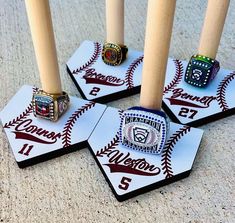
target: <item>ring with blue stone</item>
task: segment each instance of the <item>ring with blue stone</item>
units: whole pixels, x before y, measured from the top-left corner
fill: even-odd
[[[220,68],[219,62],[217,60],[201,55],[193,55],[190,60],[187,67],[184,80],[189,84],[198,87],[202,88],[205,87],[214,79],[218,72]]]
[[[164,112],[140,107],[133,107],[121,113],[122,115],[119,133],[121,142],[127,148],[147,153],[154,154],[160,154],[164,148],[165,143],[167,138],[167,134],[169,127],[169,123],[167,118]]]
[[[69,106],[69,104],[70,100],[68,95],[66,92],[62,92],[62,94],[49,94],[44,91],[40,89],[34,93],[32,98],[33,112],[34,116],[37,117],[50,120],[51,121],[57,121],[61,115],[65,113]]]

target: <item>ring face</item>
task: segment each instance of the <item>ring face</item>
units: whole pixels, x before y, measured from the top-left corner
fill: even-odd
[[[148,112],[136,110],[128,110],[123,113],[121,121],[120,132],[120,136],[122,144],[127,147],[131,149],[137,150],[142,152],[156,154],[160,154],[163,150],[166,139],[167,133],[167,122],[165,118],[159,115]]]
[[[54,104],[53,99],[52,97],[39,94],[36,95],[35,94],[33,99],[34,103],[34,112],[35,116],[50,120],[52,118],[52,114],[54,109]]]
[[[116,49],[108,48],[109,49],[105,49],[104,55],[105,53],[104,57],[108,63],[112,63],[113,64],[117,63],[118,59],[118,53],[119,53]]]
[[[106,43],[105,45],[104,43],[102,54],[102,58],[105,63],[109,65],[115,66],[120,64],[122,60],[122,51],[120,46],[115,44],[110,43]]]
[[[193,56],[192,56],[188,64],[185,75],[185,81],[189,84],[193,85],[194,86],[200,87],[202,88],[207,86],[214,78],[218,72],[220,67],[219,66],[219,62],[208,57],[207,57],[200,55],[195,55]]]
[[[102,56],[102,60],[103,60],[105,64],[113,66],[115,66],[119,65],[125,60],[126,56],[128,50],[126,46],[120,46],[116,44],[110,43],[106,43],[103,45]]]
[[[57,121],[60,116],[67,110],[69,103],[69,99],[68,94],[64,92],[60,95],[54,95],[48,94],[42,90],[38,90],[37,92],[33,94],[32,102],[33,108],[33,112],[35,116],[40,118],[47,119],[53,121]]]

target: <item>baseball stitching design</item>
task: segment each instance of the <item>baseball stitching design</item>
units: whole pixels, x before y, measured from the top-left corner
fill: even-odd
[[[174,61],[176,68],[176,72],[174,77],[172,81],[166,86],[165,86],[163,94],[165,94],[169,92],[175,88],[180,82],[182,80],[183,74],[183,65],[181,61],[179,60],[174,60]]]
[[[33,110],[32,104],[31,104],[25,109],[26,110],[17,117],[11,121],[10,121],[3,126],[5,128],[9,128],[14,126],[18,124],[24,119],[28,117]]]
[[[134,87],[133,78],[134,73],[136,69],[143,61],[144,56],[143,55],[139,57],[130,64],[130,66],[129,66],[125,76],[125,82],[128,90],[129,89],[130,89]]]
[[[102,156],[106,155],[118,146],[119,141],[119,137],[117,133],[116,135],[110,143],[107,144],[109,145],[103,146],[105,147],[99,150],[101,151],[97,151],[96,154],[97,157],[104,157]]]
[[[32,103],[30,103],[28,107],[17,117],[11,121],[10,121],[3,126],[3,128],[8,128],[12,127],[16,125],[21,121],[26,118],[30,115],[31,112],[32,114],[33,108]],[[35,92],[39,89],[37,87],[33,87],[33,93],[37,93]]]
[[[169,178],[173,176],[173,171],[171,165],[171,158],[172,152],[176,143],[186,134],[191,131],[191,127],[187,126],[183,126],[183,127],[176,131],[170,138],[167,142],[166,141],[165,147],[162,153],[162,166],[163,174],[167,175],[165,177],[165,178]]]
[[[72,129],[75,123],[81,116],[82,115],[87,111],[93,107],[94,107],[96,103],[94,102],[90,102],[84,105],[83,106],[73,113],[66,123],[64,128],[62,136],[62,140],[63,148],[67,147],[71,145],[71,135]]]
[[[217,100],[221,109],[223,110],[221,111],[225,111],[229,109],[229,107],[226,101],[226,89],[230,82],[235,79],[235,71],[233,72],[224,78],[220,83],[217,90]]]
[[[34,87],[33,88],[33,94],[36,93],[39,89],[40,88]]]
[[[101,44],[100,44],[97,42],[95,42],[94,45],[94,52],[90,59],[83,65],[79,68],[78,68],[75,70],[73,70],[72,74],[77,74],[84,70],[85,70],[95,63],[100,55],[101,53]]]
[[[117,133],[111,142],[106,146],[102,149],[99,151],[97,151],[96,156],[99,157],[103,157],[103,155],[107,155],[110,152],[118,145],[119,141],[119,133]],[[121,110],[118,110],[118,112],[121,119],[122,113],[125,111]]]

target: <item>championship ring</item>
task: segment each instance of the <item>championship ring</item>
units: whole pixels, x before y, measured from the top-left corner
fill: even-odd
[[[127,55],[128,49],[125,45],[121,45],[110,43],[106,43],[103,45],[102,56],[102,60],[103,60],[105,64],[113,66],[115,66],[119,65],[126,59]]]
[[[37,117],[47,119],[53,121],[57,121],[60,116],[68,109],[69,103],[69,98],[68,94],[64,92],[61,94],[49,94],[43,91],[43,90],[39,90],[33,94],[32,102],[33,106],[33,112],[36,118]]]
[[[166,140],[169,126],[167,118],[164,112],[147,109],[140,107],[133,107],[123,112],[121,120],[120,133],[119,131],[121,143],[126,147],[135,150],[147,153],[156,154],[160,154],[164,147]]]
[[[189,84],[202,88],[207,86],[214,78],[218,72],[220,68],[219,62],[218,61],[205,56],[199,55],[193,55],[190,60],[187,67],[185,77],[185,81]]]

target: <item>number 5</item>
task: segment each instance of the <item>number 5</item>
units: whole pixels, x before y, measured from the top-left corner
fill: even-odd
[[[123,177],[121,181],[119,186],[118,187],[123,190],[127,190],[129,188],[129,184],[132,180],[132,179],[125,177]]]

